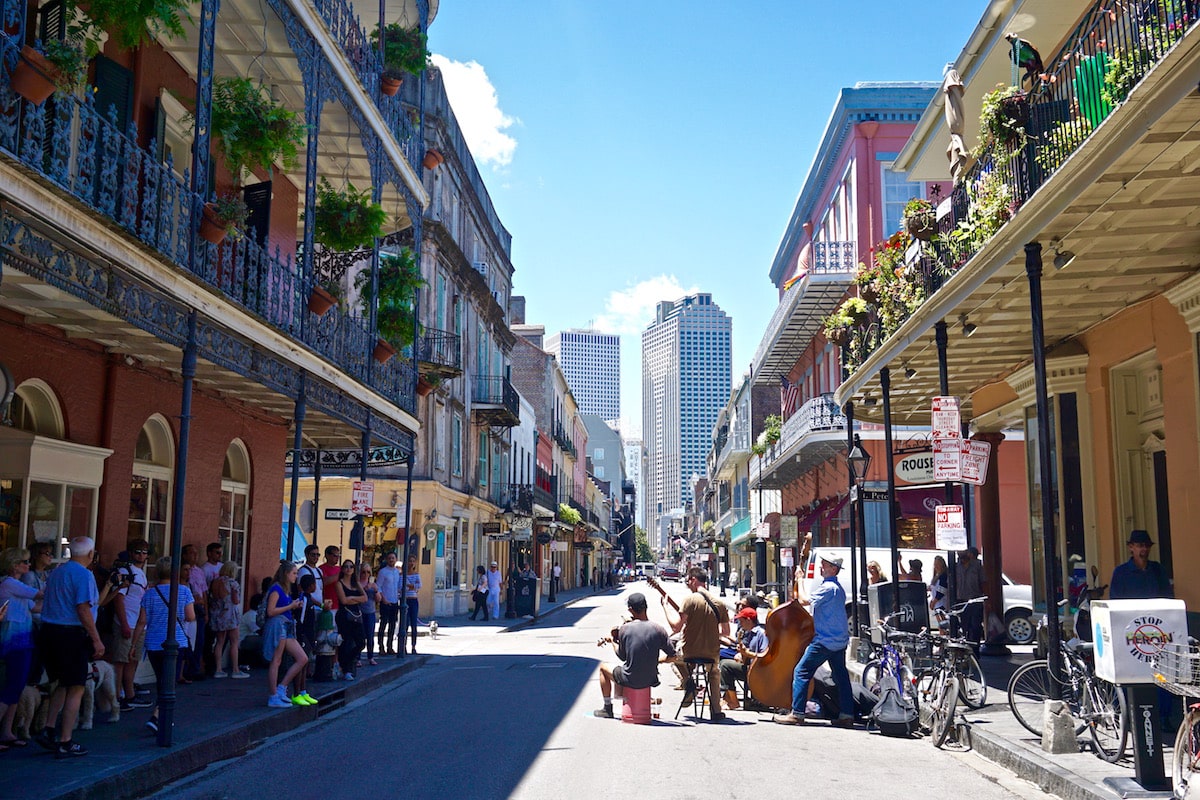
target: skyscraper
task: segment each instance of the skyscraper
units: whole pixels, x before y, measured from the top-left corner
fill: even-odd
[[[545,342],[545,350],[556,357],[582,414],[595,415],[606,421],[614,421],[620,419],[620,339],[618,335],[601,333],[591,330],[570,329],[550,335]]]
[[[697,293],[672,302],[659,302],[655,319],[642,334],[642,366],[643,438],[647,454],[644,509],[647,531],[657,531],[659,516],[684,507],[693,498],[686,479],[694,473],[704,475],[706,455],[711,446],[712,430],[718,412],[728,400],[731,387],[731,320],[713,301],[710,293]]]

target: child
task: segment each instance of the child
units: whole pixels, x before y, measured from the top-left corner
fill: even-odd
[[[316,620],[322,606],[312,597],[316,587],[314,576],[305,574],[298,581],[298,597],[303,600],[302,606],[296,613],[296,633],[297,639],[304,651],[309,656],[309,668],[315,665],[315,652]],[[301,696],[305,698],[309,697],[306,688],[306,684],[309,670],[307,668],[299,671],[293,682],[293,697]]]

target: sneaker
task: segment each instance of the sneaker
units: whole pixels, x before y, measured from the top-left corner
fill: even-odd
[[[245,665],[240,665],[239,667],[239,671],[243,673],[248,674],[250,673],[250,669],[249,666]]]
[[[121,700],[119,706],[120,712],[131,712],[134,708],[132,704],[126,700]]]
[[[220,679],[229,677],[229,673],[222,671],[217,671],[211,676],[215,679]]]
[[[778,724],[797,726],[804,725],[805,722],[804,717],[791,712],[784,714],[779,714],[772,716],[772,721]]]
[[[355,677],[353,673],[348,672],[344,674],[344,681],[354,681]]]
[[[292,708],[293,706],[291,700],[283,698],[278,695],[272,695],[267,702],[267,706],[270,708]]]
[[[230,677],[233,679],[246,679],[252,677],[246,672],[239,671],[231,674]]]
[[[154,702],[148,699],[139,699],[135,698],[134,700],[128,702],[127,705],[133,709],[139,709],[150,708],[154,706]],[[122,704],[121,710],[124,711],[128,709],[124,708],[126,704]]]
[[[298,707],[307,707],[309,704],[304,700],[302,695],[295,695],[290,698],[291,705]]]
[[[831,726],[841,728],[853,728],[855,725],[855,720],[850,717],[839,717],[831,722]]]
[[[306,692],[305,692],[298,696],[304,701],[304,703],[309,706],[314,706],[319,704],[319,701],[315,698],[314,698]]]
[[[51,752],[56,751],[58,744],[55,735],[51,729],[47,728],[34,736],[33,740],[44,749]]]
[[[614,718],[614,714],[610,706],[605,706],[593,712],[593,717],[612,719]]]
[[[154,732],[158,732],[158,725],[157,720],[152,718],[145,723],[145,727]]]
[[[286,701],[289,699],[286,686],[279,684],[274,695]]]
[[[88,749],[76,742],[67,742],[65,743],[59,743],[55,752],[55,757],[61,759],[85,756],[89,754]]]

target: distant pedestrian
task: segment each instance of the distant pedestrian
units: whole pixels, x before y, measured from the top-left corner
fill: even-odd
[[[363,630],[367,652],[367,663],[373,666],[379,665],[374,652],[374,638],[378,606],[380,594],[379,589],[372,575],[370,566],[364,563],[361,567],[359,573],[359,583],[367,598],[366,602],[362,604]]]
[[[26,584],[23,579],[31,567],[30,551],[19,548],[8,548],[0,556],[0,599],[0,606],[7,606],[6,616],[0,623],[0,662],[5,665],[4,677],[0,684],[0,753],[14,747],[26,747],[27,741],[16,736],[13,727],[18,702],[25,687],[34,653],[33,611],[41,609],[43,592]]]
[[[180,581],[188,585],[193,597],[195,616],[195,632],[191,639],[191,647],[188,652],[188,658],[184,660],[182,674],[185,678],[198,680],[204,677],[203,655],[206,642],[206,633],[208,614],[208,584],[200,564],[198,547],[194,544],[188,544],[183,547]]]
[[[1169,579],[1161,563],[1149,559],[1150,548],[1155,544],[1146,530],[1133,530],[1128,538],[1127,547],[1130,554],[1129,560],[1117,566],[1113,571],[1110,583],[1110,599],[1121,599],[1172,598],[1173,594]]]
[[[380,568],[376,581],[380,596],[378,640],[380,654],[388,654],[395,654],[394,642],[399,610],[400,573],[396,566],[398,556],[394,551],[385,555],[384,566]]]
[[[868,578],[869,583],[873,585],[880,583],[888,582],[888,577],[883,571],[881,565],[876,561],[873,560],[868,562],[867,566]]]
[[[405,578],[406,625],[411,634],[411,652],[415,655],[418,632],[419,613],[419,594],[422,584],[417,558],[413,556],[409,562]],[[405,631],[400,631],[402,637]]]
[[[487,574],[483,566],[479,565],[476,569],[476,573],[475,582],[472,593],[472,598],[474,602],[474,607],[470,616],[471,621],[476,620],[478,614],[482,612],[484,621],[489,621],[489,616],[487,606],[488,589]]]
[[[746,565],[742,572],[742,587],[747,589],[752,588],[753,580],[753,573],[750,566]]]
[[[184,630],[184,621],[195,621],[194,599],[189,587],[181,583],[178,588],[177,602],[173,613],[170,609],[170,592],[172,561],[169,556],[157,559],[155,569],[155,585],[149,588],[142,597],[140,609],[145,619],[145,640],[146,654],[156,677],[157,695],[160,699],[166,690],[165,657],[165,644],[167,640],[167,626],[172,614],[176,620],[174,639],[179,648],[178,652],[183,653],[190,645]],[[156,703],[146,726],[157,733],[159,709]]]
[[[215,634],[215,647],[214,658],[217,668],[213,678],[223,678],[231,675],[234,678],[245,678],[249,676],[239,669],[239,647],[238,643],[242,601],[240,585],[236,579],[238,565],[232,561],[225,561],[210,587],[211,602],[210,615],[210,626]],[[230,673],[224,672],[223,662],[226,653],[230,660]]]
[[[955,580],[957,597],[960,602],[968,601],[986,595],[986,587],[981,564],[978,557],[979,553],[978,549],[972,546],[963,551],[956,564]],[[964,636],[971,642],[979,642],[983,640],[983,607],[980,603],[966,606],[961,615],[961,621]]]
[[[294,706],[293,699],[288,697],[286,688],[307,665],[308,657],[300,646],[295,634],[295,624],[292,612],[302,606],[304,600],[291,598],[292,587],[296,580],[298,571],[294,564],[285,561],[277,569],[273,583],[264,596],[267,607],[265,612],[266,620],[262,635],[263,655],[269,662],[267,677],[269,691],[268,708],[289,708]],[[285,653],[295,661],[280,682],[279,671]],[[307,705],[316,704],[302,700],[300,704]]]
[[[486,599],[487,613],[485,619],[489,617],[494,618],[499,618],[499,597],[501,592],[503,577],[499,570],[498,562],[492,561],[487,572],[487,582],[488,590]]]
[[[552,565],[551,578],[551,594],[556,595],[561,589],[561,581],[562,569],[560,564],[556,563]]]
[[[342,563],[339,579],[334,585],[337,593],[337,611],[335,617],[338,632],[342,637],[342,642],[338,649],[338,660],[345,680],[350,681],[355,679],[356,664],[365,644],[363,624],[363,612],[366,596],[359,583],[356,566],[353,561],[347,560]]]

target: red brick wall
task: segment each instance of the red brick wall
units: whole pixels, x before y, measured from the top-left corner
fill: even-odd
[[[126,364],[123,356],[109,355],[99,346],[82,339],[68,339],[55,328],[27,327],[18,316],[0,310],[0,359],[9,366],[17,382],[39,377],[54,389],[63,410],[67,439],[86,445],[111,448],[114,452],[106,461],[97,524],[98,547],[106,563],[124,547],[134,449],[142,425],[157,412],[169,420],[177,448],[182,380],[161,370]],[[234,438],[241,438],[249,454],[251,469],[247,583],[251,586],[277,567],[282,515],[280,488],[284,482],[287,423],[210,393],[198,382],[194,390],[186,482],[183,542],[204,545],[217,538],[221,478],[225,452]]]

